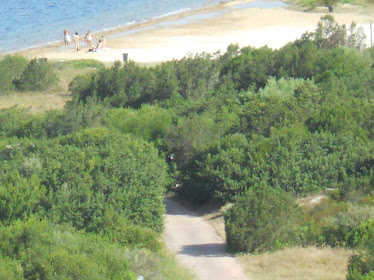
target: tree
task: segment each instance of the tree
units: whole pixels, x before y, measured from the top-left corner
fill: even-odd
[[[335,48],[339,46],[343,46],[352,47],[360,50],[365,46],[365,42],[366,38],[365,34],[362,28],[356,28],[356,24],[352,22],[349,28],[349,34],[345,25],[340,25],[336,23],[334,17],[331,15],[326,15],[321,18],[318,24],[315,32],[308,33],[308,32],[302,35],[302,40],[309,39],[313,40],[316,45],[320,48],[325,49],[331,49]]]
[[[273,50],[267,47],[263,47],[259,49],[257,49],[250,47],[245,47],[240,50],[240,54],[231,58],[228,62],[222,69],[220,73],[220,77],[222,78],[227,75],[231,78],[234,83],[237,90],[247,90],[252,87],[256,90],[265,86],[266,82],[270,76],[274,75],[274,54]]]

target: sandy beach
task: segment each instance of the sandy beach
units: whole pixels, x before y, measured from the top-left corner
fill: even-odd
[[[194,54],[204,52],[212,53],[218,51],[224,52],[229,44],[236,43],[241,47],[248,46],[259,47],[267,45],[272,48],[279,48],[285,44],[298,38],[305,32],[315,30],[318,22],[322,16],[328,13],[328,8],[322,7],[310,12],[291,6],[285,7],[257,8],[248,4],[255,1],[229,1],[201,9],[156,19],[143,23],[111,30],[101,34],[95,34],[95,43],[103,34],[107,39],[107,45],[105,49],[99,52],[88,52],[88,48],[85,43],[81,41],[81,51],[75,52],[73,43],[68,47],[63,46],[63,42],[55,44],[22,51],[21,54],[29,58],[44,57],[53,60],[95,59],[107,63],[112,63],[123,58],[123,53],[127,53],[129,59],[139,63],[151,64],[174,59],[179,59],[189,54]],[[374,22],[374,10],[347,4],[335,6],[332,14],[338,23],[348,25],[353,21],[359,26],[363,27],[367,37],[367,43],[370,47],[370,22]]]

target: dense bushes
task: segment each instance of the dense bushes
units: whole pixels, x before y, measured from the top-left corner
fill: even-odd
[[[1,197],[3,207],[2,212],[2,222],[8,222],[34,212],[42,213],[58,223],[70,223],[77,228],[84,228],[89,231],[100,232],[100,224],[109,206],[117,213],[127,217],[132,223],[145,226],[160,232],[163,226],[162,221],[163,208],[162,204],[163,194],[169,181],[166,172],[166,167],[158,157],[157,151],[150,145],[142,141],[133,139],[129,136],[111,133],[104,129],[90,129],[82,132],[59,138],[52,142],[44,141],[15,141],[1,148],[1,155],[3,159],[1,180],[4,191]],[[9,191],[16,186],[18,193]]]
[[[108,69],[104,69],[95,74],[87,74],[76,78],[70,83],[69,88],[75,98],[86,103],[91,97],[97,99],[113,107],[127,107],[139,108],[143,103],[153,104],[157,102],[165,100],[176,94],[180,94],[183,98],[199,98],[210,91],[217,82],[219,70],[217,63],[213,60],[211,55],[205,54],[201,54],[193,58],[187,57],[178,62],[176,61],[167,62],[153,68],[142,67],[132,62],[126,64],[122,66],[120,62],[116,62],[112,68]]]
[[[325,16],[314,33],[305,34],[303,38],[275,51],[265,47],[260,49],[248,47],[240,49],[230,46],[223,56],[204,54],[162,64],[156,67],[145,68],[132,63],[121,66],[118,62],[113,68],[78,78],[71,85],[71,90],[75,98],[86,103],[92,98],[100,100],[112,107],[131,107],[138,108],[145,103],[158,103],[160,107],[172,108],[167,126],[162,128],[162,137],[168,139],[159,146],[173,156],[173,163],[179,172],[176,177],[180,193],[194,200],[205,201],[216,198],[228,202],[252,185],[264,180],[270,185],[300,195],[349,184],[354,174],[360,177],[368,176],[369,170],[359,173],[354,165],[361,165],[361,155],[367,162],[373,153],[372,145],[365,144],[374,135],[371,117],[373,106],[368,101],[373,94],[372,87],[373,80],[371,61],[355,50],[346,47],[356,47],[361,41],[360,32],[353,27],[349,30],[337,24],[331,16]],[[129,113],[120,130],[127,130],[138,135],[146,133],[149,140],[149,132],[140,132],[140,126],[134,130]],[[246,138],[240,148],[233,147],[226,140],[236,133]],[[336,38],[340,39],[332,45],[325,45]],[[350,151],[349,155],[343,154],[346,150]],[[155,128],[163,126],[159,122]]]
[[[152,145],[139,138],[102,128],[83,129],[90,124],[84,124],[79,118],[82,112],[90,112],[94,107],[90,109],[77,106],[72,117],[78,121],[72,129],[69,124],[63,123],[72,107],[61,113],[51,112],[44,116],[32,116],[17,110],[4,110],[1,115],[5,121],[0,124],[1,137],[0,144],[0,218],[1,222],[0,235],[3,241],[0,251],[0,275],[8,279],[79,279],[134,279],[133,266],[136,261],[129,259],[129,249],[144,249],[155,252],[160,252],[159,232],[163,229],[163,197],[166,187],[170,183],[166,165]],[[160,279],[152,269],[146,274]],[[176,275],[176,272],[164,271],[164,275]],[[61,130],[67,135],[57,136]],[[109,115],[106,120],[111,120]]]
[[[374,206],[359,206],[351,205],[346,211],[340,212],[325,219],[323,227],[323,234],[325,237],[325,242],[333,246],[344,245],[353,248],[358,248],[369,238],[370,232],[374,230]]]
[[[203,154],[193,158],[193,162],[184,168],[188,169],[186,176],[181,178],[182,186],[180,192],[189,197],[193,195],[197,198],[208,200],[217,198],[225,202],[233,201],[237,195],[245,191],[248,187],[264,181],[275,188],[279,188],[297,195],[304,195],[321,191],[331,188],[339,188],[351,184],[351,176],[356,176],[362,178],[371,174],[371,169],[365,162],[369,162],[373,155],[373,146],[357,138],[346,136],[337,136],[326,132],[316,133],[311,133],[302,125],[296,125],[289,128],[284,128],[277,130],[273,128],[269,137],[255,137],[249,140],[244,134],[229,135],[221,139],[219,144],[211,148]]]
[[[38,115],[29,115],[24,110],[10,109],[0,111],[0,206],[1,232],[13,231],[17,228],[36,228],[33,240],[39,244],[23,255],[9,249],[24,244],[4,235],[4,240],[10,240],[0,251],[0,274],[19,279],[33,275],[67,272],[80,277],[93,277],[105,267],[107,261],[88,272],[84,266],[96,265],[96,257],[90,260],[86,251],[63,250],[55,244],[60,237],[69,235],[73,241],[92,239],[101,244],[111,244],[121,252],[126,248],[133,248],[128,253],[146,255],[161,249],[158,238],[163,226],[163,196],[166,189],[174,190],[187,199],[196,203],[218,200],[221,204],[232,203],[232,208],[225,214],[228,246],[233,252],[253,252],[273,250],[296,244],[348,246],[358,251],[350,262],[350,279],[369,279],[372,268],[372,239],[373,222],[374,126],[372,50],[362,53],[351,47],[358,47],[359,33],[351,33],[326,17],[316,31],[278,50],[246,48],[231,45],[225,54],[202,54],[168,62],[152,67],[143,67],[131,62],[124,65],[117,63],[109,69],[92,62],[78,62],[98,70],[75,78],[69,87],[74,99],[61,111],[52,111]],[[303,205],[303,215],[294,198],[316,193],[329,194],[327,198],[309,208]],[[33,76],[24,75],[18,69],[19,81],[32,81]],[[29,67],[49,67],[43,62],[31,61]],[[156,274],[148,273],[154,279],[161,279]],[[49,233],[43,236],[39,228]],[[48,250],[54,247],[58,255]],[[146,262],[141,267],[151,267]]]
[[[243,90],[247,90],[251,87],[256,90],[265,86],[267,79],[268,81],[269,76],[273,75],[274,52],[271,48],[265,47],[258,49],[247,47],[241,49],[241,53],[237,56],[228,61],[228,62],[222,70],[220,74],[222,76],[229,75],[233,81],[238,91]]]
[[[111,244],[96,236],[73,231],[53,226],[46,221],[32,218],[23,222],[18,221],[8,227],[0,227],[0,235],[2,242],[0,246],[1,257],[0,260],[7,264],[2,272],[7,274],[4,279],[120,279],[135,279],[136,275],[131,270],[129,261],[126,257],[126,251],[118,246]]]
[[[259,252],[280,249],[286,246],[294,245],[300,242],[299,237],[299,229],[302,219],[302,214],[293,197],[281,190],[276,190],[264,184],[260,184],[249,189],[246,193],[239,197],[234,205],[229,209],[225,215],[225,225],[227,246],[230,251],[235,252]]]

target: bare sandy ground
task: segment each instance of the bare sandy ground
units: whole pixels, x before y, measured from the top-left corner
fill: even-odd
[[[164,235],[166,244],[170,251],[176,254],[178,261],[183,265],[190,268],[196,273],[197,279],[204,280],[248,280],[241,266],[236,262],[234,258],[227,254],[224,243],[221,237],[216,233],[215,229],[201,218],[170,199],[165,199],[166,209],[166,221]]]
[[[194,54],[204,52],[212,53],[218,51],[224,52],[229,44],[236,43],[241,47],[248,46],[260,47],[266,45],[273,48],[278,48],[289,42],[299,38],[305,31],[314,31],[321,17],[327,13],[327,8],[321,8],[311,12],[302,11],[291,8],[249,8],[243,4],[254,1],[253,0],[225,2],[202,9],[159,19],[133,26],[120,28],[104,34],[107,38],[107,48],[100,52],[87,52],[87,48],[82,41],[82,51],[75,52],[72,45],[66,48],[62,44],[43,47],[22,52],[22,54],[30,58],[39,57],[45,57],[52,60],[95,59],[105,62],[112,62],[123,59],[122,53],[127,53],[130,60],[141,63],[154,63],[181,58],[188,54]],[[346,4],[335,7],[332,14],[338,23],[348,25],[353,21],[364,28],[368,38],[368,44],[370,44],[370,27],[369,23],[374,21],[374,13],[369,9]],[[97,39],[103,34],[96,34]],[[195,20],[190,19],[195,16]]]

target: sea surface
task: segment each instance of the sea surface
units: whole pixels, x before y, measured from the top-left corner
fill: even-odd
[[[3,21],[0,25],[0,53],[8,53],[25,49],[57,42],[63,40],[63,30],[67,28],[71,35],[76,32],[83,37],[86,32],[90,29],[93,33],[119,27],[144,22],[156,18],[200,8],[221,2],[223,0],[106,0],[28,0],[0,0],[0,17]],[[275,7],[284,4],[279,0],[271,3],[260,0],[252,3],[246,4],[239,8],[258,7]],[[202,15],[193,17],[192,15],[188,20],[199,19]],[[207,16],[214,16],[213,12]]]
[[[0,17],[3,21],[0,25],[0,53],[6,53],[55,42],[63,40],[63,31],[66,27],[72,35],[75,31],[83,35],[89,30],[96,32],[127,25],[143,22],[151,19],[202,7],[214,4],[221,1],[219,0],[108,0],[34,0],[0,0]]]

